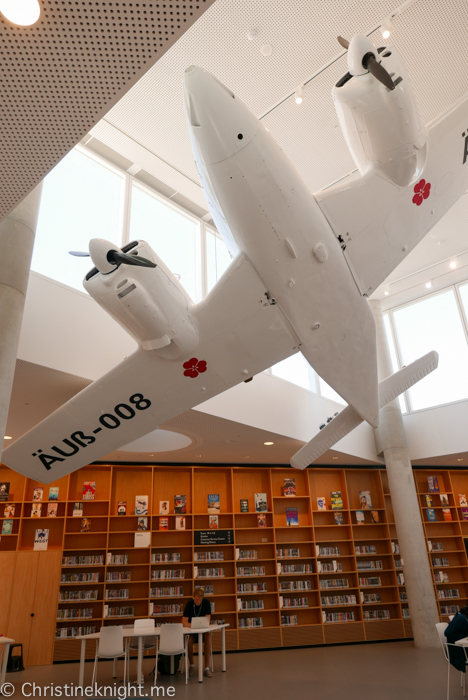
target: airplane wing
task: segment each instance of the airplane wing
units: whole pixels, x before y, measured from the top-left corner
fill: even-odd
[[[468,188],[468,97],[466,96],[427,126],[428,132],[427,159],[417,184],[402,189],[373,173],[368,173],[359,179],[318,192],[314,196],[337,237],[342,237],[344,254],[361,294],[370,296],[375,290],[404,259]]]
[[[249,260],[242,253],[231,265],[204,301],[194,308],[194,318],[199,330],[200,343],[194,356],[176,360],[161,359],[155,352],[140,349],[105,375],[78,394],[14,443],[4,452],[3,462],[16,471],[42,483],[47,484],[156,429],[158,425],[245,380],[297,352],[299,342],[279,308],[270,304],[265,296],[267,291]]]

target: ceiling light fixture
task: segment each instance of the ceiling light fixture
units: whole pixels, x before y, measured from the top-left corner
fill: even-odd
[[[304,85],[300,85],[297,89],[296,87],[295,96],[295,100],[296,104],[300,105],[303,101],[304,93]]]
[[[462,459],[464,458],[457,458],[457,462],[458,460],[459,462],[464,460]]]
[[[270,441],[266,441],[268,442],[264,442],[264,445],[269,446],[274,445],[274,442]]]
[[[339,457],[335,456],[331,458],[334,460],[338,460],[338,458]]]
[[[387,19],[382,23],[381,28],[382,37],[385,39],[389,38],[390,34],[393,30],[393,25],[389,19]]]
[[[425,287],[429,289],[433,287],[432,281],[428,281],[425,285]]]
[[[384,295],[387,296],[389,295],[389,290],[387,287],[384,291]]]
[[[10,436],[4,436],[4,440],[10,440],[13,438]]]
[[[451,269],[455,269],[457,266],[457,264],[455,260],[452,260],[450,263],[450,267]]]
[[[37,22],[40,16],[40,6],[38,0],[0,0],[0,12],[13,24],[21,26],[29,26]]]
[[[263,56],[267,57],[271,55],[273,50],[273,48],[271,44],[265,44],[261,46],[260,51]]]

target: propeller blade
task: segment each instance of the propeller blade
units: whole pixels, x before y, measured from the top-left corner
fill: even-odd
[[[395,86],[392,79],[390,75],[384,67],[379,63],[375,59],[371,54],[367,59],[365,64],[363,60],[363,65],[367,68],[372,75],[386,87],[390,90],[394,90]]]
[[[69,251],[69,254],[73,256],[80,257],[90,257],[90,254],[86,252],[78,251]]]
[[[132,255],[130,255],[113,250],[108,252],[107,258],[110,263],[116,264],[122,264],[145,267],[151,268],[155,268],[157,265],[153,262],[143,257]]]
[[[338,36],[337,39],[339,43],[344,49],[348,49],[349,45],[350,42],[341,36]]]

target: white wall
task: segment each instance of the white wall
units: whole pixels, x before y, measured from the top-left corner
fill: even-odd
[[[457,403],[437,407],[404,416],[404,424],[406,430],[411,459],[420,459],[468,451],[468,401],[462,401]]]

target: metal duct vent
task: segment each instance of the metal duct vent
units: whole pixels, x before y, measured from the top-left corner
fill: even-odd
[[[109,1],[73,0],[41,0],[41,18],[35,26],[27,28],[13,27],[0,14],[0,91],[2,98],[0,117],[0,220],[6,216],[85,135],[118,100],[177,40],[214,1],[198,0],[194,2]]]

